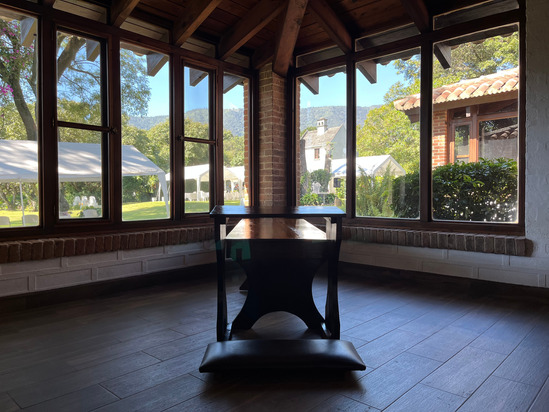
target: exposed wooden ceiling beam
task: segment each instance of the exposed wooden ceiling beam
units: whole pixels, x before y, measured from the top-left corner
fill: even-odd
[[[120,27],[122,24],[130,15],[139,2],[141,0],[113,0],[110,11],[111,11],[110,18],[111,16],[111,24],[116,27]]]
[[[284,9],[287,3],[279,0],[263,0],[250,10],[242,20],[224,34],[220,41],[218,52],[219,58],[223,60],[236,51],[270,22]]]
[[[215,9],[220,4],[222,0],[211,0],[207,1],[203,0],[191,0],[185,7],[183,16],[181,16],[180,22],[175,25],[174,32],[174,41],[177,46],[181,46],[198,28]]]
[[[371,84],[373,84],[377,83],[377,65],[374,61],[371,60],[367,61],[357,62],[357,68],[365,77]]]
[[[334,11],[325,0],[309,0],[309,9],[315,16],[318,22],[329,35],[332,40],[346,53],[353,52],[353,42],[352,37],[345,26]]]
[[[401,0],[401,3],[408,15],[409,15],[420,32],[423,33],[432,30],[432,20],[424,0]]]
[[[299,78],[300,83],[302,83],[312,94],[317,95],[319,94],[319,76],[315,75],[311,75],[307,76],[304,76]]]
[[[284,19],[278,31],[273,60],[273,71],[282,77],[286,77],[289,67],[291,63],[295,46],[305,11],[307,6],[308,0],[289,0]]]
[[[441,65],[444,69],[449,69],[451,66],[451,46],[447,44],[443,43],[435,44],[433,50],[435,56],[438,60]]]

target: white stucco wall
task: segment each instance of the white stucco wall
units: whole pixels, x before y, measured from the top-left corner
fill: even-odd
[[[123,250],[111,252],[14,263],[0,264],[0,297],[43,291],[54,289],[153,273],[211,263],[215,263],[215,245],[213,241],[131,250]]]

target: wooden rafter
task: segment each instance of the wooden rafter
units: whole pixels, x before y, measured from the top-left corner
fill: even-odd
[[[139,0],[113,0],[111,8],[111,24],[116,27],[120,27],[122,24],[129,16],[133,10],[139,2]]]
[[[316,17],[319,23],[343,52],[348,53],[353,51],[353,44],[352,37],[343,23],[334,11],[325,0],[309,0],[309,9]]]
[[[211,0],[207,1],[203,0],[191,0],[185,7],[183,16],[181,16],[179,23],[177,23],[174,29],[174,42],[177,46],[181,46],[197,29],[215,9],[221,2],[221,0]]]
[[[431,30],[432,26],[431,18],[428,10],[425,4],[424,0],[401,0],[402,5],[420,32],[423,33]]]
[[[273,71],[279,75],[285,77],[293,57],[293,53],[305,11],[307,6],[308,0],[289,0],[284,18],[277,35],[273,60]]]
[[[250,10],[245,18],[238,23],[223,35],[220,41],[218,52],[220,59],[224,60],[236,51],[270,22],[283,10],[286,4],[282,1],[278,0],[263,0]]]

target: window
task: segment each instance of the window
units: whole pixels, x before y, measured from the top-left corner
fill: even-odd
[[[38,225],[40,213],[38,155],[38,130],[37,117],[38,108],[37,93],[38,72],[37,35],[37,19],[5,10],[0,10],[0,215],[0,229],[6,228]]]
[[[122,217],[124,221],[135,220],[166,219],[170,217],[170,194],[168,190],[171,157],[170,144],[170,90],[169,59],[167,55],[129,44],[122,44],[121,56],[122,150]]]
[[[518,222],[518,100],[519,66],[518,34],[516,26],[508,26],[434,44],[435,61],[433,67],[433,182],[432,213],[433,219],[442,220],[483,222]]]
[[[419,116],[420,84],[419,77],[421,62],[419,50],[400,52],[398,56],[389,56],[357,63],[356,72],[357,81],[356,158],[356,216],[419,218],[419,199],[415,190],[408,182],[412,179],[419,179],[420,153],[420,141]]]
[[[95,218],[103,217],[106,172],[107,168],[107,143],[109,129],[106,125],[105,69],[104,64],[105,45],[104,41],[62,31],[57,33],[57,103],[58,137],[59,219]]]
[[[249,79],[226,72],[223,79],[223,157],[224,203],[228,205],[249,205],[249,155],[248,143],[250,134],[249,127]]]
[[[185,213],[198,213],[210,211],[210,193],[212,193],[210,166],[213,153],[213,146],[215,142],[211,125],[211,104],[213,89],[211,85],[213,77],[211,73],[205,70],[186,66],[184,70],[184,185]]]
[[[332,69],[298,78],[299,108],[298,129],[297,133],[299,137],[296,150],[298,157],[297,177],[298,200],[299,205],[335,205],[345,210],[346,188],[345,180],[346,172],[347,135],[346,121],[347,117],[346,92],[346,76],[345,67],[337,67]],[[339,179],[337,188],[335,179]]]

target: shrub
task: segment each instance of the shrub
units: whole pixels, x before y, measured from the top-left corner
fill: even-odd
[[[517,218],[517,164],[515,160],[501,158],[492,160],[482,159],[478,162],[448,164],[433,170],[433,218],[445,220],[514,222]],[[393,208],[395,216],[405,218],[417,218],[419,214],[419,173],[415,172],[395,179],[395,184],[393,188]]]

